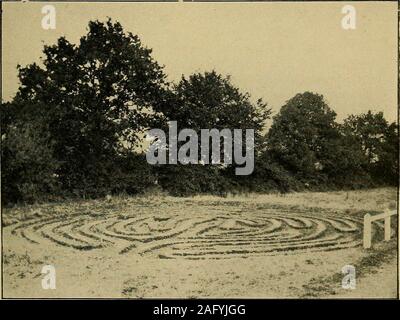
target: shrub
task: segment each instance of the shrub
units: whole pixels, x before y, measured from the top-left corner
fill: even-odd
[[[223,195],[230,191],[232,184],[229,178],[223,176],[223,171],[220,167],[209,165],[201,166],[203,165],[167,165],[157,167],[158,182],[162,188],[174,196],[185,196],[204,193],[220,195]]]
[[[2,147],[1,151],[2,159],[1,167],[2,189],[2,199],[3,203],[18,202],[30,202],[51,196],[59,191],[60,185],[58,178],[57,171],[59,164],[53,157],[53,146],[49,136],[44,129],[42,125],[29,122],[24,123],[19,123],[8,127],[6,132],[2,136]]]

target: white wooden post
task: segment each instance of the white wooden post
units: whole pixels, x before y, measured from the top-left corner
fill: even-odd
[[[363,240],[363,245],[365,249],[367,249],[371,247],[371,216],[370,214],[366,214],[364,217],[364,221]]]
[[[385,241],[389,241],[391,237],[391,216],[399,213],[395,210],[391,211],[387,208],[383,213],[372,216],[370,214],[366,214],[364,217],[364,223],[363,244],[364,248],[369,248],[371,247],[372,235],[371,230],[372,232],[372,222],[375,221],[383,219],[384,221],[384,239]]]
[[[387,215],[384,219],[384,239],[385,241],[389,241],[391,237],[391,220],[390,211],[388,210],[386,210],[385,213]]]

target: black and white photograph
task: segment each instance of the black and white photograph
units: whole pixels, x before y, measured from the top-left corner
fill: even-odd
[[[394,1],[269,1],[217,2],[177,1],[103,2],[2,1],[1,34],[1,241],[2,299],[356,299],[399,299],[398,256],[399,137],[398,132],[398,3]],[[154,314],[170,313],[161,306]],[[228,308],[222,312],[242,312]]]

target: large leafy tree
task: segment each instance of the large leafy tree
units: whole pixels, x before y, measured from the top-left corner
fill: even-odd
[[[233,84],[229,76],[224,76],[214,71],[200,73],[196,73],[187,77],[183,76],[179,82],[173,86],[168,99],[168,108],[164,108],[165,120],[177,121],[178,129],[188,128],[193,130],[199,135],[201,129],[215,129],[219,130],[228,129],[243,129],[254,129],[255,151],[256,153],[261,143],[262,131],[265,125],[265,121],[270,117],[271,111],[261,99],[253,102],[248,92],[243,92]],[[177,194],[183,194],[187,191],[192,190],[199,192],[212,192],[217,193],[226,191],[229,179],[237,180],[234,169],[235,165],[226,167],[214,166],[188,165],[183,168],[179,166],[159,167],[160,179],[160,184],[165,186]],[[173,186],[170,182],[170,176],[179,175],[183,178],[178,181],[174,180]],[[245,134],[242,138],[242,149],[246,147]],[[220,159],[224,159],[222,140]],[[197,141],[201,145],[201,138]],[[209,161],[211,164],[211,154]]]
[[[93,21],[89,23],[87,35],[82,36],[78,44],[73,44],[63,37],[59,38],[55,45],[45,46],[43,53],[42,65],[34,64],[19,68],[19,78],[21,85],[13,103],[21,114],[24,108],[40,107],[40,113],[45,115],[51,137],[55,141],[54,150],[56,158],[61,162],[60,173],[67,185],[73,185],[82,181],[82,177],[94,177],[108,174],[115,156],[122,153],[126,148],[138,145],[140,134],[149,124],[150,119],[154,119],[155,115],[154,110],[159,110],[163,104],[167,86],[162,68],[151,56],[151,50],[143,46],[139,38],[131,33],[125,33],[121,25],[110,20],[105,22]]]
[[[176,120],[180,128],[190,128],[197,131],[201,129],[210,129],[214,128],[220,130],[225,129],[254,129],[256,140],[261,137],[262,131],[265,125],[265,120],[270,117],[271,111],[260,98],[255,103],[251,101],[250,94],[246,92],[241,92],[237,87],[233,85],[230,76],[225,77],[215,71],[193,74],[188,77],[182,77],[179,83],[174,86],[173,91],[175,95],[172,106],[163,112],[169,120]]]
[[[360,147],[365,158],[366,169],[373,177],[378,182],[396,184],[398,173],[398,131],[396,123],[389,123],[384,117],[382,112],[375,113],[368,111],[367,113],[356,115],[351,115],[344,120],[343,128],[348,136],[352,137]]]
[[[225,77],[215,71],[208,72],[192,74],[187,78],[183,76],[181,80],[175,87],[175,91],[181,102],[178,111],[176,115],[193,127],[196,128],[208,128],[212,127],[219,128],[253,128],[259,130],[264,126],[264,122],[270,114],[270,110],[260,98],[255,104],[250,101],[250,94],[246,92],[241,92],[240,89],[233,85],[230,76]]]
[[[183,77],[179,83],[174,86],[175,100],[174,107],[164,112],[169,119],[177,120],[179,126],[183,128],[191,128],[198,132],[202,129],[219,129],[217,130],[230,129],[232,133],[234,129],[241,129],[243,133],[242,140],[242,144],[243,152],[246,147],[246,142],[244,134],[246,129],[254,129],[254,152],[256,157],[262,145],[262,132],[265,126],[265,121],[270,118],[271,110],[261,99],[253,102],[248,92],[243,92],[232,83],[230,76],[224,76],[214,71],[209,72],[192,74],[187,78]],[[221,160],[223,157],[223,150],[221,150]],[[230,165],[230,169],[234,168]]]
[[[273,159],[282,165],[288,170],[293,173],[296,177],[305,181],[310,180],[317,180],[325,178],[327,172],[332,170],[332,166],[336,152],[337,143],[340,135],[336,121],[335,123],[336,113],[329,108],[322,95],[309,92],[296,95],[292,98],[282,107],[280,111],[274,118],[273,123],[267,135],[267,151]]]

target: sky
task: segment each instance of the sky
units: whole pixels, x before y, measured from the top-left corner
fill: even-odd
[[[14,96],[18,86],[16,64],[24,65],[40,61],[44,44],[52,44],[62,35],[75,44],[86,33],[88,21],[97,19],[105,21],[108,17],[120,22],[126,31],[139,35],[142,43],[153,50],[153,57],[164,67],[170,81],[178,81],[184,75],[212,70],[231,76],[232,82],[242,90],[250,93],[253,100],[262,98],[276,114],[285,102],[297,93],[308,91],[323,94],[330,107],[337,113],[339,122],[350,114],[359,114],[369,110],[382,111],[388,121],[397,121],[397,2],[358,2],[350,3],[356,10],[356,30],[344,30],[341,25],[343,2],[273,3],[260,2],[232,3],[54,3],[56,10],[56,30],[46,30],[41,27],[43,3],[2,2],[2,99],[7,102]]]

